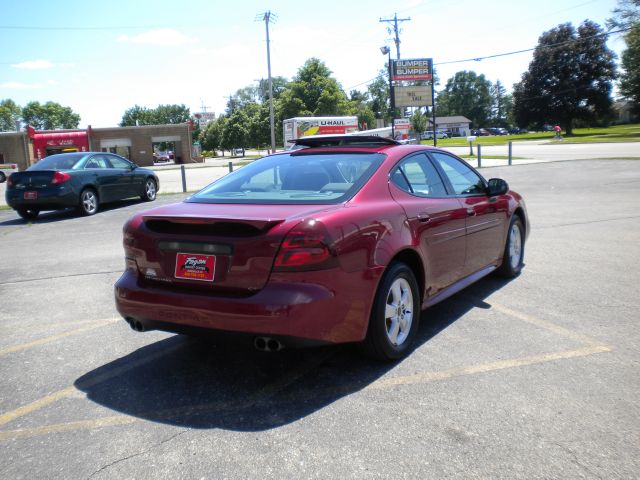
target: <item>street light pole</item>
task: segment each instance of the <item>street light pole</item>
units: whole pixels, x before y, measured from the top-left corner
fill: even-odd
[[[269,24],[271,20],[271,11],[264,12],[263,20],[265,21],[266,31],[267,55],[268,74],[269,96],[270,124],[271,146],[271,153],[274,153],[276,148],[275,139],[275,126],[273,102],[273,92],[271,72],[270,55],[270,47],[269,28]]]
[[[384,46],[380,48],[382,54],[388,55],[388,67],[389,89],[390,100],[391,116],[391,126],[392,138],[396,139],[395,138],[395,102],[394,93],[393,82],[392,78],[393,74],[391,59],[391,50],[388,46]]]

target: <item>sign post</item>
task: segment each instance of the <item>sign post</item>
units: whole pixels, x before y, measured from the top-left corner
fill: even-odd
[[[393,81],[406,82],[424,82],[423,84],[406,86],[407,85],[398,85],[394,87],[392,94],[392,100],[396,107],[432,107],[433,138],[435,147],[437,145],[436,132],[433,74],[433,58],[421,58],[417,59],[394,60],[392,63],[392,70],[391,77]]]

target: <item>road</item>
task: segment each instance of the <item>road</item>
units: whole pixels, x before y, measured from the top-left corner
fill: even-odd
[[[522,275],[509,283],[490,276],[426,312],[415,351],[401,363],[383,364],[362,360],[350,345],[264,354],[240,343],[205,342],[159,332],[136,333],[117,317],[113,300],[113,285],[124,268],[121,228],[125,220],[150,204],[125,202],[85,218],[70,212],[46,213],[29,225],[10,211],[0,211],[0,463],[0,478],[94,479],[219,478],[335,478],[344,479],[455,478],[530,479],[637,478],[640,471],[640,374],[640,334],[638,321],[640,162],[606,160],[561,162],[481,169],[485,176],[502,177],[526,197],[532,227]],[[157,205],[181,200],[183,195],[160,196]]]

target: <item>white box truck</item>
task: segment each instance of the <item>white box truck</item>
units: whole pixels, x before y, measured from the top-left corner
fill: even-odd
[[[358,131],[358,120],[356,116],[338,116],[334,117],[298,117],[287,119],[283,121],[283,127],[284,145],[285,149],[291,145],[291,141],[305,136],[320,135],[329,135],[354,133]]]

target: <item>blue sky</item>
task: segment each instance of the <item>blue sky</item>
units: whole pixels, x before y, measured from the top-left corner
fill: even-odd
[[[435,63],[482,57],[534,47],[541,33],[567,21],[577,26],[587,18],[603,25],[616,5],[616,0],[469,1],[465,0],[346,1],[318,0],[314,2],[189,0],[184,2],[157,0],[112,0],[104,2],[71,0],[19,2],[0,0],[0,99],[11,98],[21,106],[30,101],[56,101],[81,114],[80,128],[116,126],[125,110],[136,104],[153,108],[160,104],[186,104],[194,113],[206,105],[208,111],[223,112],[229,94],[267,76],[265,25],[255,17],[269,9],[278,16],[270,28],[272,74],[291,78],[308,58],[317,57],[324,61],[347,92],[354,87],[363,91],[387,60],[378,48],[389,44],[395,57],[395,46],[382,18],[412,18],[401,24],[401,58],[433,57]],[[494,82],[499,79],[509,90],[527,68],[531,52],[492,59],[437,66],[442,84],[458,70],[472,70]],[[624,49],[624,40],[613,35],[607,44],[618,54]]]

